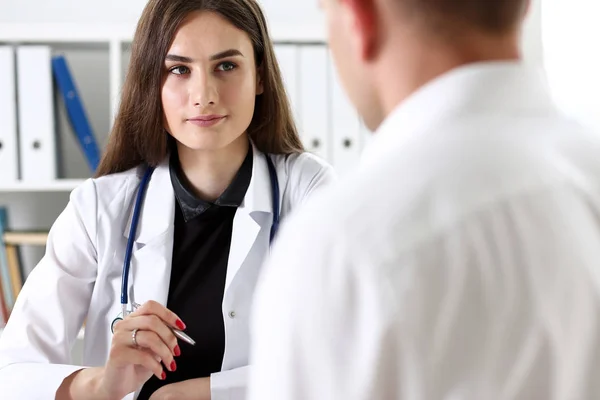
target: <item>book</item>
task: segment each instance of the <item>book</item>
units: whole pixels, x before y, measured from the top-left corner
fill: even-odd
[[[23,277],[19,259],[18,248],[16,245],[6,244],[5,249],[7,257],[9,271],[13,293],[16,302],[23,285]]]
[[[4,317],[7,318],[14,305],[14,301],[15,297],[13,293],[8,260],[6,252],[6,247],[3,239],[5,230],[7,229],[7,211],[6,207],[0,207],[0,283],[2,287],[4,306],[7,312]]]

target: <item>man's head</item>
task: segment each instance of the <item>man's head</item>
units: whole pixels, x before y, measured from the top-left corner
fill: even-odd
[[[370,129],[375,130],[393,107],[423,84],[455,67],[471,62],[517,58],[518,54],[520,28],[529,0],[320,0],[327,17],[329,43],[339,74],[349,96]]]

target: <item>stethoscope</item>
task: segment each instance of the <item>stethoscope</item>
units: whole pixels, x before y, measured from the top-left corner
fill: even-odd
[[[122,312],[111,322],[111,331],[113,331],[114,324],[135,310],[139,305],[134,303],[128,311],[128,293],[127,295],[129,273],[134,240],[138,225],[140,210],[144,201],[144,195],[151,177],[154,171],[154,167],[148,166],[145,171],[141,181],[137,192],[127,245],[125,255],[122,271],[121,294],[121,304]],[[280,213],[279,200],[280,196],[279,189],[279,185],[274,164],[269,156],[265,154],[266,159],[269,172],[272,191],[272,200],[273,212],[272,223],[270,231],[270,243],[272,243],[278,229]]]

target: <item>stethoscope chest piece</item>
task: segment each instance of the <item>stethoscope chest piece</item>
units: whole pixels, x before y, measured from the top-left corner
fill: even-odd
[[[111,333],[115,334],[114,333],[114,327],[116,322],[123,320],[123,319],[120,315],[119,313],[119,316],[114,319],[113,320],[111,323]]]
[[[113,320],[110,325],[111,331],[114,335],[114,328],[115,324],[119,321],[122,321],[124,318],[123,314],[124,314],[122,310]],[[125,317],[139,308],[140,304],[133,302],[130,310],[126,310],[125,313]]]

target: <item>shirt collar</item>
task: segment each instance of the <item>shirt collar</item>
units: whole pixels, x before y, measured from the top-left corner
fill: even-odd
[[[551,98],[545,76],[540,69],[526,64],[521,61],[495,61],[469,64],[452,70],[426,84],[398,105],[388,116],[376,131],[373,140],[363,152],[360,164],[362,168],[368,167],[413,140],[425,140],[423,136],[432,131],[431,127],[450,117],[466,116],[476,114],[483,115],[487,113],[540,113],[557,112]]]
[[[181,209],[185,221],[187,222],[199,216],[210,208],[215,206],[230,207],[239,207],[243,201],[251,181],[253,166],[253,153],[252,146],[249,146],[247,154],[239,170],[229,186],[214,203],[201,199],[194,195],[185,181],[176,151],[170,159],[169,171],[176,199]]]

